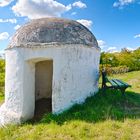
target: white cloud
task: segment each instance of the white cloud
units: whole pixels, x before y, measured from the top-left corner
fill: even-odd
[[[82,24],[86,27],[90,29],[93,23],[91,20],[79,19],[81,20],[78,20],[76,21]]]
[[[135,38],[140,38],[140,34],[138,34],[133,37]]]
[[[16,30],[20,28],[22,26],[18,25],[17,25],[13,28]]]
[[[109,46],[108,51],[111,50],[115,50],[117,48],[115,47],[110,47]]]
[[[106,43],[105,41],[101,40],[97,40],[99,47],[102,49],[105,47]]]
[[[118,51],[116,47],[109,47],[107,50],[107,52],[109,52],[113,53],[114,52],[118,52],[119,50]]]
[[[136,50],[134,48],[128,47],[127,48],[128,50],[132,51]]]
[[[4,33],[0,33],[0,41],[5,40],[9,38],[9,34],[6,32],[2,32]]]
[[[60,3],[55,0],[18,0],[16,4],[16,5],[13,6],[12,9],[17,16],[22,16],[22,17],[24,16],[30,18],[28,19],[33,19],[45,17],[52,17],[57,16],[59,17],[64,13],[70,10],[72,7],[73,6],[69,5],[66,6]]]
[[[135,2],[135,0],[120,0],[116,2],[114,2],[113,6],[116,7],[123,7],[123,6],[131,4]]]
[[[80,1],[76,1],[78,2],[75,2],[71,5],[74,7],[83,8],[87,8],[87,5],[84,3]]]
[[[0,50],[0,54],[3,54],[4,52],[4,50]]]
[[[16,24],[17,22],[17,20],[15,19],[8,19],[9,22]]]
[[[15,19],[0,19],[0,23],[6,23],[11,22],[9,23],[16,24],[17,22],[17,20]]]
[[[77,13],[76,12],[72,12],[71,15],[76,15]]]
[[[0,7],[3,7],[8,5],[14,0],[4,0],[0,1]]]

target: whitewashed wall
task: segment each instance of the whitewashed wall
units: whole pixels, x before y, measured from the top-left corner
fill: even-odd
[[[18,49],[14,49],[10,50],[7,50],[6,53],[6,69],[5,86],[5,102],[0,108],[0,124],[4,124],[12,122],[19,123],[21,122],[22,107],[23,95],[23,78],[24,60],[21,55]]]
[[[27,47],[21,48],[14,48],[6,51],[6,81],[5,102],[0,109],[0,124],[13,123],[19,123],[33,117],[34,113],[35,105],[35,63],[40,61],[49,59],[53,59],[53,75],[52,96],[52,109],[53,113],[60,113],[71,106],[76,103],[82,103],[87,97],[95,94],[98,90],[98,76],[99,68],[100,50],[93,47],[93,48],[81,45],[65,45],[55,46],[49,45],[45,46],[39,45],[35,47],[25,48]]]

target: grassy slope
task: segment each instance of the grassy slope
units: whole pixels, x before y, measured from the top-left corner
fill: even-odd
[[[0,139],[3,140],[32,140],[48,139],[53,140],[78,140],[85,139],[89,140],[93,139],[98,140],[127,140],[139,140],[140,136],[140,83],[140,71],[136,72],[133,72],[122,75],[115,75],[114,78],[119,78],[131,84],[132,84],[132,88],[129,88],[126,93],[126,96],[123,97],[120,92],[116,91],[108,90],[105,95],[101,91],[93,97],[87,99],[83,105],[76,105],[69,110],[58,116],[50,114],[43,117],[41,121],[33,124],[29,122],[19,126],[11,125],[5,128],[0,128]]]

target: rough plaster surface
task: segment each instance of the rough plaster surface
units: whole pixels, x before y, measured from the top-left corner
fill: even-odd
[[[72,106],[73,104],[78,103],[82,103],[87,97],[95,94],[98,90],[99,65],[100,50],[95,48],[91,48],[83,45],[70,45],[65,45],[55,46],[41,47],[39,46],[35,48],[14,48],[6,51],[6,72],[5,99],[5,103],[1,106],[0,111],[0,124],[15,123],[20,123],[29,119],[34,116],[35,104],[35,64],[40,61],[53,59],[53,69],[52,92],[52,113],[60,113],[65,110]]]
[[[39,19],[33,20],[20,28],[13,37],[11,42],[9,46],[9,48],[11,48],[27,44],[32,43],[55,43],[74,44],[84,44],[93,47],[98,47],[97,42],[93,34],[84,26],[78,22],[71,20],[59,18],[41,18],[43,19]]]

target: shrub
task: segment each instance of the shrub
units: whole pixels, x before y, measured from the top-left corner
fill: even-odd
[[[115,74],[120,74],[125,73],[130,71],[129,67],[125,66],[111,67],[111,65],[107,65],[104,67],[108,75]],[[102,67],[101,65],[100,68],[100,74],[101,76]]]
[[[0,60],[0,97],[4,96],[4,92],[5,78],[5,61],[4,60]]]
[[[118,67],[114,67],[110,68],[110,73],[113,74],[119,74],[129,72],[130,68],[129,70],[129,67],[125,66],[120,66]]]

